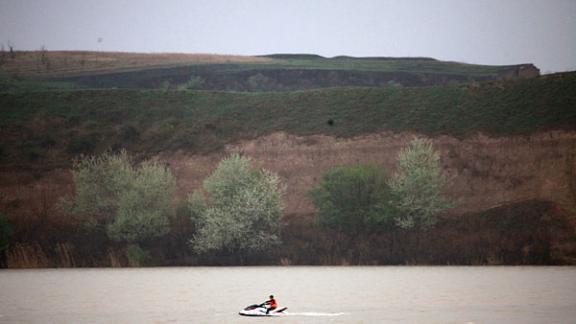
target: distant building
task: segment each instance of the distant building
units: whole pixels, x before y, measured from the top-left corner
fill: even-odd
[[[535,65],[531,64],[523,64],[511,66],[511,69],[506,70],[499,73],[499,78],[503,80],[507,80],[522,79],[531,78],[540,76],[540,71]]]

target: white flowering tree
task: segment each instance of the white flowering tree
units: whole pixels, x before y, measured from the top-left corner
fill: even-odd
[[[395,197],[395,204],[398,209],[396,220],[398,226],[405,229],[418,228],[424,229],[433,226],[437,221],[437,216],[442,212],[454,206],[444,195],[448,182],[447,178],[441,172],[439,161],[439,154],[433,150],[431,140],[416,138],[409,143],[408,147],[402,150],[398,157],[398,169],[395,175],[391,178],[390,186]]]
[[[194,192],[188,199],[188,204],[196,229],[196,233],[191,241],[194,250],[199,253],[214,251],[245,252],[255,252],[262,251],[279,242],[278,231],[278,221],[283,209],[282,198],[283,189],[279,177],[270,171],[264,170],[251,170],[250,159],[234,154],[220,162],[216,169],[203,183],[203,189],[207,195],[206,199],[200,192]]]

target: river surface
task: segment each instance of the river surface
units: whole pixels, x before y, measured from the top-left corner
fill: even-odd
[[[182,268],[99,269],[0,270],[0,323],[265,323],[466,323],[576,323],[576,267],[218,267]],[[245,306],[265,301],[269,294],[274,294],[281,307],[287,306],[289,314],[280,318],[252,318],[239,316],[237,312]]]

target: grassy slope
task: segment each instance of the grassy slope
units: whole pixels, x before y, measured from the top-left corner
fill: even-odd
[[[501,71],[509,68],[509,66],[495,66],[468,64],[455,62],[446,62],[423,58],[421,59],[414,59],[392,58],[388,59],[378,58],[366,58],[338,57],[329,59],[323,58],[300,58],[296,57],[282,59],[276,62],[271,62],[265,65],[269,68],[293,68],[316,69],[341,70],[376,71],[388,72],[399,71],[421,73],[435,73],[456,74],[476,76],[489,76],[494,75]]]
[[[289,91],[337,86],[361,86],[386,85],[392,82],[408,86],[445,84],[450,81],[459,82],[480,81],[498,79],[504,72],[516,69],[510,66],[488,66],[426,60],[389,59],[389,60],[364,58],[360,59],[348,58],[326,59],[277,59],[264,63],[231,63],[183,65],[176,67],[152,68],[128,71],[124,71],[57,79],[75,83],[82,88],[161,88],[163,81],[169,82],[172,87],[177,87],[185,84],[191,76],[196,76],[206,81],[200,88],[204,90],[262,91],[271,89]],[[261,88],[253,89],[249,77],[264,75],[268,83]]]
[[[72,155],[122,147],[146,154],[181,149],[193,152],[205,152],[219,149],[222,145],[243,138],[252,138],[276,131],[284,131],[297,134],[324,134],[345,137],[385,130],[396,131],[413,131],[433,136],[442,134],[464,136],[480,132],[497,136],[532,133],[540,130],[559,129],[576,129],[576,73],[566,73],[547,77],[509,82],[487,83],[480,86],[466,86],[411,88],[341,88],[307,91],[255,93],[196,91],[122,90],[64,90],[0,94],[0,157],[3,163],[25,159],[41,161],[48,156],[66,161]]]

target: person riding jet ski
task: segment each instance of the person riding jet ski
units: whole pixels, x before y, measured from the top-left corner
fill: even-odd
[[[246,316],[279,316],[286,315],[285,311],[286,311],[288,307],[278,308],[278,304],[275,299],[273,295],[270,295],[268,300],[260,304],[249,305],[239,312],[239,315]]]
[[[268,300],[262,304],[264,305],[268,305],[267,309],[266,314],[268,314],[271,312],[269,311],[275,310],[278,306],[278,305],[273,295],[270,295]]]

